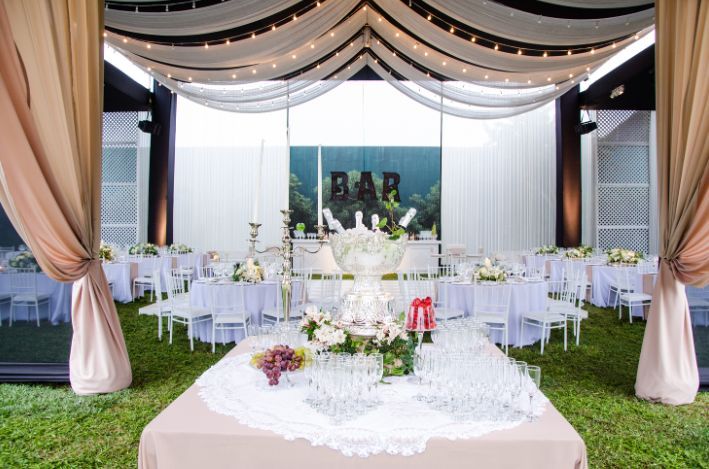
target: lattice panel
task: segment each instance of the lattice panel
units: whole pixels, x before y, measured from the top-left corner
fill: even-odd
[[[125,113],[103,113],[103,120],[102,196],[101,203],[102,241],[109,243],[123,246],[135,244],[138,239],[138,170],[137,151],[139,131],[137,127],[138,113],[134,112]]]
[[[602,226],[604,225],[645,226],[649,225],[649,187],[644,187],[622,186],[618,187],[614,186],[602,186],[598,188],[598,218],[597,223]]]
[[[135,145],[138,140],[138,132],[141,132],[138,128],[138,113],[134,112],[109,112],[103,114],[103,145],[104,147],[116,144],[127,144]]]
[[[622,145],[608,145],[598,144],[598,183],[602,184],[609,183],[620,183],[647,184],[649,180],[649,147],[636,145],[632,146]]]
[[[101,238],[104,242],[119,246],[130,246],[136,243],[138,236],[137,226],[115,226],[103,225],[101,228]]]
[[[107,225],[120,224],[137,224],[137,190],[135,185],[109,185],[103,185],[102,202],[102,223]]]
[[[597,217],[597,244],[601,249],[620,247],[648,252],[650,235],[649,229],[650,195],[649,129],[650,113],[646,111],[599,111],[597,115],[598,131],[596,189]]]
[[[137,179],[137,146],[126,146],[124,147],[104,147],[103,151],[102,174],[104,184],[109,183],[136,183]]]
[[[602,249],[606,249],[618,247],[640,251],[645,253],[649,252],[649,245],[648,230],[645,228],[634,229],[626,228],[600,228],[598,231],[598,247]]]
[[[598,127],[597,134],[599,143],[610,142],[642,142],[644,143],[649,141],[649,125],[650,113],[647,111],[598,111],[597,116],[597,121]]]

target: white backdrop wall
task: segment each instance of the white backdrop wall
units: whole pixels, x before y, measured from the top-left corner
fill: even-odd
[[[553,244],[555,240],[556,175],[555,152],[555,108],[553,102],[538,109],[513,117],[489,121],[470,120],[446,115],[443,119],[442,186],[442,244],[465,243],[469,252],[481,251],[489,253],[530,248],[544,244]]]
[[[201,250],[247,251],[248,223],[252,219],[254,198],[260,196],[258,221],[263,224],[260,231],[261,248],[279,244],[280,236],[279,210],[285,207],[288,159],[286,140],[286,112],[282,111],[260,114],[240,114],[221,111],[196,104],[180,97],[177,106],[177,130],[176,135],[173,237],[175,242],[183,243]],[[262,138],[265,142],[263,165],[263,180],[259,194],[256,193],[260,147]]]

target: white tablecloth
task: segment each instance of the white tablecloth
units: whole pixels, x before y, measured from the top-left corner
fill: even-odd
[[[526,267],[533,267],[537,269],[544,269],[545,274],[549,274],[547,261],[559,261],[562,257],[558,255],[526,255],[524,258]]]
[[[273,307],[277,298],[280,293],[278,283],[273,281],[265,281],[258,284],[238,283],[218,284],[196,281],[191,284],[190,301],[192,306],[207,308],[210,302],[211,290],[217,288],[221,296],[219,302],[223,304],[231,302],[236,303],[240,288],[244,290],[246,309],[250,313],[252,324],[261,325],[261,310]],[[197,323],[193,328],[193,336],[202,341],[211,343],[212,324],[211,320]],[[218,332],[217,341],[238,342],[244,338],[243,330],[227,330]],[[300,294],[303,283],[296,280],[293,284],[293,298],[300,298]],[[224,333],[224,339],[221,338]]]
[[[70,322],[71,318],[71,297],[73,282],[66,283],[58,282],[50,278],[45,273],[36,273],[37,294],[50,294],[49,318],[52,324],[58,324],[64,322]],[[35,320],[33,308],[17,307],[15,311],[14,321]],[[0,294],[4,294],[11,293],[11,273],[0,273]],[[0,306],[0,316],[3,321],[9,320],[9,311],[10,307],[9,304]],[[41,304],[39,311],[41,320],[47,320],[47,307]]]
[[[622,271],[626,270],[630,271],[630,280],[636,293],[641,293],[645,292],[643,275],[638,272],[636,267],[603,265],[604,266],[593,266],[592,269],[592,302],[595,306],[602,307],[607,307],[613,304],[615,294],[609,298],[610,283],[616,281],[619,271],[623,277]],[[643,316],[643,307],[639,306],[632,308],[633,312],[633,316]]]
[[[546,306],[548,289],[547,281],[530,283],[514,284],[508,283],[503,285],[485,286],[483,288],[492,288],[501,290],[505,288],[511,289],[511,298],[508,322],[508,338],[510,346],[523,346],[532,344],[541,338],[541,328],[525,326],[525,336],[523,342],[521,335],[521,320],[523,314],[532,311],[544,311]],[[474,285],[469,283],[465,284],[456,283],[440,282],[438,286],[440,292],[438,297],[445,297],[450,307],[463,310],[466,316],[472,315],[475,300]],[[489,337],[496,343],[502,343],[502,331],[493,331]]]
[[[113,283],[113,297],[115,301],[126,303],[133,301],[132,290],[132,279],[136,277],[138,272],[138,264],[131,262],[113,262],[113,263],[103,263],[103,269],[108,281]]]

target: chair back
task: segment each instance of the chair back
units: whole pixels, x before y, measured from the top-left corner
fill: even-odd
[[[165,289],[167,293],[169,303],[172,304],[177,296],[184,293],[184,283],[181,277],[172,275],[165,275],[166,284]],[[158,278],[160,275],[159,271],[156,270]]]
[[[241,319],[240,322],[244,322],[247,314],[245,302],[245,292],[246,286],[235,287],[227,285],[215,285],[209,289],[209,295],[208,299],[210,312],[215,318],[221,315],[237,316]]]
[[[10,275],[10,285],[11,293],[17,295],[19,294],[35,296],[37,295],[36,280],[38,275],[33,268],[17,268]]]
[[[161,276],[159,271],[154,271],[152,276],[153,280],[153,285],[154,295],[156,299],[156,302],[160,311],[162,311],[163,299],[162,295],[163,291]]]
[[[504,285],[478,285],[474,285],[474,296],[473,315],[476,317],[480,315],[494,315],[506,319],[508,318],[511,299],[511,287]]]
[[[209,266],[204,266],[199,268],[198,273],[198,279],[212,278],[216,277],[214,267],[211,265],[207,265]]]
[[[335,272],[333,273],[323,273],[320,284],[320,300],[325,303],[336,302],[341,298],[342,277],[342,273]]]

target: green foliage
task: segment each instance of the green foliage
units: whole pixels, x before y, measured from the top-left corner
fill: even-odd
[[[96,467],[127,468],[136,466],[139,438],[143,429],[153,418],[191,385],[199,375],[220,359],[232,347],[217,344],[217,354],[211,354],[210,344],[195,341],[195,351],[191,354],[184,326],[176,326],[173,346],[168,345],[166,336],[159,342],[156,336],[156,318],[136,314],[142,302],[117,306],[132,365],[133,383],[131,388],[113,394],[81,397],[74,395],[68,385],[0,384],[0,467]],[[570,344],[569,351],[564,352],[560,334],[556,330],[544,355],[539,356],[539,344],[521,349],[511,347],[509,355],[542,367],[542,389],[554,405],[572,424],[586,443],[590,467],[637,468],[641,467],[704,468],[709,460],[709,396],[701,392],[694,404],[674,407],[648,403],[634,397],[635,374],[645,326],[643,322],[618,321],[613,310],[590,307],[588,320],[583,322],[580,348]],[[707,344],[708,327],[696,327],[694,331],[697,343]],[[0,344],[21,325],[17,322],[12,328],[0,326]],[[51,329],[43,324],[40,330]]]
[[[302,223],[306,226],[315,226],[317,223],[317,219],[316,208],[313,207],[313,200],[303,195],[300,190],[302,183],[296,175],[291,173],[290,177],[289,198],[289,208],[294,211],[291,215],[291,220],[299,224]]]
[[[429,230],[434,225],[440,228],[441,195],[440,186],[440,181],[439,181],[433,185],[425,196],[416,193],[411,196],[409,200],[409,205],[417,209],[417,214],[408,226],[408,231],[418,233],[425,230]]]

